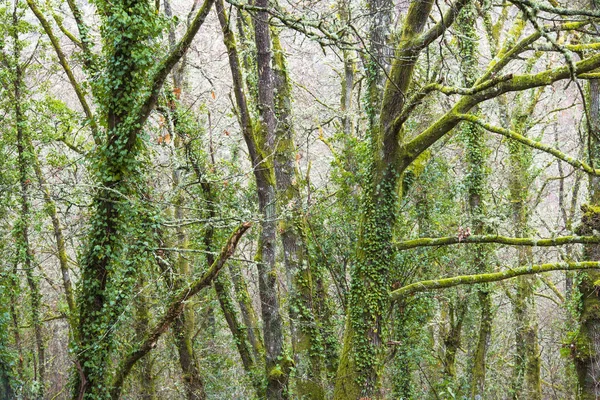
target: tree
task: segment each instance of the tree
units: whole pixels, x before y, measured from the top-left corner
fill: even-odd
[[[0,297],[12,303],[0,308],[0,325],[11,331],[0,335],[0,394],[54,396],[68,384],[59,380],[57,371],[69,370],[73,399],[182,397],[189,398],[231,397],[337,399],[480,396],[511,392],[514,397],[542,398],[573,383],[568,376],[555,383],[544,375],[559,345],[546,346],[540,331],[562,336],[566,298],[552,282],[550,272],[583,270],[576,285],[581,293],[580,328],[564,337],[563,352],[573,354],[583,396],[594,394],[596,258],[594,252],[600,241],[596,233],[594,116],[598,108],[594,90],[600,59],[591,29],[600,15],[592,8],[515,0],[500,2],[457,0],[446,4],[417,0],[398,6],[377,0],[362,8],[356,1],[305,3],[214,1],[180,3],[128,0],[49,4],[30,0],[2,10],[6,34],[1,47],[2,110],[7,127],[0,150],[15,167],[0,179],[2,187],[0,250],[7,261],[1,265]],[[574,182],[574,194],[582,184],[593,194],[577,233],[567,221],[577,217],[578,196],[572,196],[571,216],[566,218],[564,188]],[[587,146],[590,157],[573,158],[568,138],[577,136],[575,119],[584,116],[590,143],[575,142],[576,153]],[[563,143],[544,137],[545,127],[558,121],[564,126]],[[535,211],[561,210],[565,226],[558,229]],[[557,323],[537,330],[538,313]],[[517,322],[510,334],[501,322],[511,314]],[[542,274],[551,294],[536,284],[533,274]],[[570,257],[562,261],[556,253],[568,245]],[[48,75],[40,86],[33,67]],[[578,173],[592,176],[589,183],[571,177]],[[498,374],[486,374],[487,364],[493,362]],[[508,297],[513,305],[513,315],[504,306]],[[591,81],[587,98],[581,82]],[[515,356],[513,365],[498,355]],[[555,181],[561,198],[552,198]],[[576,257],[583,246],[586,258]]]

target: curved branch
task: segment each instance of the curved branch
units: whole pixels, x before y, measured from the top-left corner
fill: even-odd
[[[447,245],[462,244],[487,243],[500,244],[516,246],[546,247],[573,244],[596,244],[600,243],[600,236],[578,236],[578,235],[539,239],[529,238],[508,237],[497,235],[474,235],[462,238],[456,236],[433,238],[422,238],[404,241],[395,243],[395,250],[404,250],[422,247],[430,247]]]
[[[449,8],[440,21],[436,23],[433,27],[419,36],[414,41],[419,49],[423,49],[426,47],[439,37],[452,25],[462,8],[470,2],[470,0],[456,0]]]
[[[155,347],[160,337],[169,327],[174,320],[180,315],[183,310],[185,301],[192,297],[204,288],[209,286],[226,262],[233,254],[240,239],[247,230],[251,227],[251,223],[245,222],[238,227],[230,237],[217,258],[206,272],[200,278],[181,290],[173,297],[167,310],[156,325],[137,348],[126,356],[119,365],[116,372],[111,390],[111,398],[118,399],[125,379],[128,375],[135,363]]]
[[[161,89],[168,75],[172,69],[183,56],[190,46],[196,34],[204,22],[215,0],[205,0],[202,6],[189,26],[186,32],[179,42],[175,45],[171,51],[158,65],[151,79],[149,86],[150,90],[138,113],[135,118],[137,119],[137,126],[141,127],[146,121],[156,102]],[[137,130],[131,130],[130,142],[134,141],[137,135]]]
[[[76,79],[63,52],[58,39],[55,35],[49,22],[38,7],[34,0],[27,0],[28,5],[39,21],[51,42],[61,65],[69,80],[77,96],[85,114],[90,123],[90,125],[95,142],[99,144],[98,128],[93,114],[84,94],[82,87]]]
[[[441,289],[453,287],[461,285],[487,283],[500,281],[523,275],[527,275],[560,270],[572,270],[595,269],[600,268],[600,262],[596,261],[588,261],[586,262],[572,262],[552,263],[537,265],[526,266],[504,271],[484,274],[468,275],[424,281],[413,283],[394,291],[390,295],[392,300],[395,301],[412,294],[425,291]]]
[[[600,176],[600,169],[596,169],[581,161],[573,158],[548,145],[531,139],[511,130],[500,127],[494,126],[484,122],[479,118],[471,114],[458,114],[456,117],[464,121],[468,121],[476,124],[491,132],[497,133],[506,137],[512,139],[532,148],[537,149],[552,155],[557,158],[569,164],[577,169],[580,169],[592,175]]]

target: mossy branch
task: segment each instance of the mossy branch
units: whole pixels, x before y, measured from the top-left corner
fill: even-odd
[[[536,238],[527,238],[509,237],[497,235],[474,235],[463,238],[456,236],[433,238],[422,238],[394,243],[396,250],[404,250],[422,247],[428,247],[459,244],[490,243],[517,246],[545,247],[566,245],[571,244],[596,244],[600,243],[600,236],[577,236],[577,235],[552,238],[534,239]]]
[[[589,8],[583,9],[572,9],[547,5],[542,3],[528,0],[510,0],[511,3],[519,7],[519,5],[523,6],[527,6],[533,9],[550,13],[555,15],[568,16],[582,16],[600,18],[600,11],[594,10]]]
[[[413,162],[418,156],[454,128],[462,120],[469,120],[472,116],[465,118],[463,113],[467,112],[473,107],[483,102],[497,97],[506,93],[515,92],[550,85],[557,81],[571,78],[571,70],[567,65],[558,68],[550,69],[534,74],[513,75],[510,79],[500,82],[486,90],[470,95],[463,96],[454,107],[420,134],[404,145],[402,162],[405,167]],[[591,72],[600,67],[600,54],[596,54],[574,64],[578,75]],[[560,153],[566,159],[577,162]],[[539,143],[526,139],[533,143],[539,145]],[[584,168],[581,164],[576,168]],[[480,85],[485,83],[478,81]],[[588,169],[594,171],[588,165]]]
[[[506,137],[512,139],[532,148],[548,153],[578,169],[580,169],[592,175],[600,176],[600,169],[596,169],[584,162],[573,158],[546,144],[531,139],[511,130],[486,123],[476,116],[469,114],[458,114],[457,117],[462,120],[471,122],[476,124],[491,132],[497,133]]]
[[[600,262],[596,261],[588,261],[586,262],[570,262],[552,263],[537,265],[525,266],[500,272],[461,276],[416,282],[391,292],[390,297],[395,301],[418,292],[448,288],[462,285],[466,285],[496,282],[524,275],[529,275],[546,272],[562,270],[573,270],[596,269],[600,268]]]
[[[155,347],[161,335],[168,329],[171,324],[183,311],[185,302],[205,287],[209,287],[214,279],[225,264],[225,263],[233,254],[239,241],[246,231],[251,227],[251,223],[245,222],[236,228],[221,251],[217,258],[206,272],[198,279],[179,291],[172,299],[168,308],[155,326],[141,343],[121,361],[114,377],[111,392],[111,396],[114,400],[119,398],[124,381],[130,372],[135,363]]]
[[[433,27],[416,38],[413,41],[419,49],[423,49],[426,47],[439,37],[451,26],[463,7],[468,4],[472,0],[457,0],[451,4],[446,12],[439,21]]]
[[[85,114],[89,121],[93,136],[97,145],[100,141],[98,134],[98,129],[95,118],[87,101],[83,90],[73,73],[65,55],[61,47],[58,39],[54,33],[49,22],[38,7],[34,0],[27,0],[28,6],[38,19],[50,41],[53,47],[61,65],[68,78],[69,81],[75,92]]]
[[[141,127],[147,119],[155,104],[161,89],[168,75],[172,69],[183,56],[190,46],[196,34],[204,22],[215,0],[205,0],[202,6],[189,26],[181,40],[177,43],[165,58],[159,63],[152,76],[149,86],[150,90],[137,116],[138,127]],[[133,142],[137,135],[138,131],[133,129],[129,138],[129,142]]]

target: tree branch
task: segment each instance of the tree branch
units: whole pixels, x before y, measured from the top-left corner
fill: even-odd
[[[463,7],[472,0],[456,0],[449,8],[440,21],[430,29],[419,36],[414,40],[415,46],[421,49],[425,48],[444,33],[452,24]]]
[[[460,122],[463,115],[476,105],[509,92],[520,91],[538,87],[550,85],[557,81],[570,78],[572,74],[567,66],[551,69],[534,74],[513,75],[511,79],[500,82],[486,90],[470,95],[463,96],[452,109],[421,133],[404,145],[404,159],[400,161],[405,165],[412,163],[418,156],[450,131]],[[600,67],[600,53],[575,63],[577,75],[590,72]],[[560,153],[565,161],[570,160],[577,163],[576,161]],[[577,168],[583,168],[583,164],[578,164]],[[595,171],[587,165],[588,170]]]
[[[547,12],[553,14],[564,16],[584,16],[591,17],[600,18],[600,11],[589,9],[570,9],[566,8],[549,6],[544,4],[527,0],[510,0],[511,3],[518,7],[520,5],[524,5],[536,10]]]
[[[391,292],[390,297],[395,301],[412,294],[425,291],[441,289],[453,287],[461,285],[487,283],[500,281],[523,275],[529,275],[546,272],[561,270],[572,270],[595,269],[600,268],[600,262],[596,261],[588,261],[586,262],[565,262],[526,266],[504,271],[484,274],[468,275],[424,281],[413,283]]]
[[[458,244],[491,243],[518,246],[546,247],[573,244],[596,244],[600,243],[600,236],[565,236],[553,238],[545,238],[541,239],[509,237],[497,235],[473,235],[468,237],[460,238],[456,236],[433,238],[422,238],[394,243],[396,250],[404,250],[422,247],[429,247]]]
[[[168,75],[172,69],[183,56],[190,46],[196,34],[204,22],[215,0],[205,0],[202,6],[198,12],[184,35],[171,51],[158,65],[151,79],[151,83],[149,84],[150,90],[136,117],[137,126],[141,127],[146,121],[156,102],[161,89]],[[131,130],[130,142],[134,141],[137,134],[137,130]]]
[[[506,137],[512,139],[532,148],[537,149],[552,155],[578,169],[580,169],[592,175],[600,176],[600,169],[595,169],[589,165],[581,161],[568,156],[556,149],[548,145],[531,139],[511,130],[500,127],[494,126],[484,122],[479,118],[470,114],[458,114],[457,117],[462,120],[471,122],[476,124],[491,132],[497,133]]]
[[[230,237],[217,258],[203,276],[178,292],[171,301],[167,310],[156,325],[137,348],[124,358],[120,363],[114,378],[110,396],[114,399],[118,399],[125,379],[128,375],[135,363],[155,347],[161,335],[168,329],[171,324],[181,313],[184,307],[184,302],[196,294],[202,289],[211,285],[212,281],[234,252],[240,239],[247,230],[251,227],[251,223],[245,222],[239,226]]]
[[[85,95],[81,86],[76,79],[63,52],[58,39],[55,35],[50,24],[36,4],[34,0],[27,0],[28,5],[39,21],[51,42],[52,45],[58,57],[59,61],[71,84],[77,96],[86,116],[89,121],[95,143],[99,144],[100,140],[98,133],[98,128],[93,114],[89,105],[86,100]]]

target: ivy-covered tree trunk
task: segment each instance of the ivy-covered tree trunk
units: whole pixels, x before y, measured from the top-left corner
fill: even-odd
[[[127,277],[133,274],[137,267],[134,260],[127,261],[123,258],[126,252],[125,236],[132,233],[125,221],[136,220],[135,212],[128,202],[124,202],[121,196],[134,196],[132,181],[138,173],[137,153],[141,150],[136,138],[140,128],[130,114],[131,98],[136,95],[142,83],[134,76],[148,67],[149,50],[145,44],[146,38],[143,33],[155,22],[155,12],[147,1],[126,0],[98,5],[104,15],[104,31],[109,32],[105,38],[109,62],[104,73],[101,89],[105,97],[101,99],[105,114],[106,137],[96,154],[96,178],[100,188],[93,201],[93,211],[86,252],[82,258],[80,288],[77,302],[79,306],[79,333],[80,343],[76,350],[77,357],[78,383],[74,388],[73,398],[105,399],[109,396],[107,383],[109,358],[113,345],[114,325],[129,291]],[[132,58],[131,54],[137,54],[139,58]]]
[[[184,54],[202,24],[212,4],[212,0],[206,0],[196,14],[181,41],[158,64],[150,41],[161,32],[161,25],[153,3],[146,0],[121,0],[108,2],[100,1],[95,4],[102,19],[101,30],[105,63],[93,85],[95,96],[102,114],[101,122],[106,135],[99,139],[94,159],[93,170],[98,190],[94,195],[86,248],[81,261],[80,289],[77,301],[79,312],[79,342],[74,350],[76,370],[73,397],[77,399],[106,399],[111,391],[118,397],[124,377],[139,358],[132,356],[127,365],[128,370],[116,378],[114,388],[110,383],[110,358],[114,345],[114,328],[131,292],[138,268],[152,257],[149,244],[154,238],[148,234],[153,228],[144,225],[146,210],[135,201],[144,185],[141,172],[139,156],[144,151],[144,145],[139,136],[169,72]]]
[[[433,5],[433,1],[414,1],[410,6],[390,76],[391,82],[387,82],[381,110],[379,126],[376,132],[371,132],[371,152],[373,161],[370,167],[368,179],[364,186],[362,218],[356,254],[356,263],[353,270],[343,348],[337,374],[334,395],[335,400],[378,397],[382,358],[384,350],[383,342],[385,325],[384,314],[389,308],[389,269],[393,262],[393,252],[390,244],[392,240],[392,230],[396,220],[398,185],[401,176],[408,165],[403,154],[404,149],[400,145],[403,134],[402,128],[395,125],[406,98],[405,94],[411,84],[413,71],[420,49],[410,41],[422,32]]]
[[[26,279],[30,292],[30,300],[31,314],[37,352],[34,356],[34,389],[31,394],[34,399],[42,399],[44,395],[46,361],[42,322],[40,318],[42,297],[39,286],[38,278],[33,275],[36,264],[30,241],[29,233],[31,221],[30,188],[32,184],[30,166],[33,160],[33,149],[29,146],[31,142],[29,128],[25,113],[26,107],[24,100],[25,89],[24,76],[24,66],[21,62],[21,55],[23,44],[19,36],[20,12],[15,2],[13,10],[10,31],[13,43],[13,53],[9,63],[13,107],[16,136],[18,178],[20,190],[19,203],[20,207],[19,220],[15,225],[16,261],[25,272]]]
[[[481,127],[471,123],[462,123],[462,132],[464,136],[466,151],[467,173],[465,185],[467,189],[469,221],[473,234],[480,235],[484,233],[485,199],[487,180],[486,151],[487,153],[485,132]],[[476,288],[480,314],[478,335],[472,361],[471,396],[475,398],[485,396],[486,358],[492,331],[492,306],[491,289],[489,285],[481,285]],[[465,87],[470,87],[474,85],[477,79],[479,71],[478,64],[478,48],[479,38],[476,31],[477,12],[474,4],[470,3],[461,10],[456,21],[456,29],[460,32],[459,49],[460,63]],[[468,261],[477,272],[483,273],[489,270],[489,257],[484,246],[476,245],[471,248],[472,254]],[[471,113],[477,113],[477,109],[473,109]]]
[[[600,278],[600,271],[591,270],[580,274],[578,287],[581,297],[579,320],[580,325],[578,334],[572,348],[578,380],[578,398],[585,400],[597,399],[600,395],[600,342],[600,300],[597,296]],[[593,205],[583,207],[584,214],[582,218],[582,223],[579,229],[578,234],[590,234],[595,230],[600,230],[600,207]],[[585,245],[585,257],[590,260],[596,260],[600,258],[600,245]],[[591,193],[591,200],[598,204],[599,198],[593,197],[600,192],[596,186]]]
[[[0,303],[0,398],[5,399],[10,399],[15,398],[15,395],[13,386],[16,382],[15,369],[15,351],[11,349],[10,336],[10,311],[11,297],[8,293],[12,280],[10,276],[11,272],[8,265],[3,263],[0,267]],[[0,210],[0,215],[4,214],[4,210]],[[5,251],[3,245],[0,250]]]

